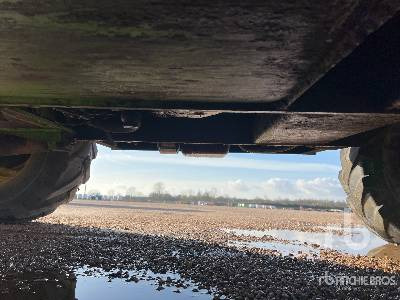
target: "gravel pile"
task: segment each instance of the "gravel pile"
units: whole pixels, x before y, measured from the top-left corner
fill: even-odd
[[[159,274],[170,272],[179,274],[179,279],[163,280],[155,277],[151,279],[156,282],[155,288],[162,289],[166,286],[175,286],[177,292],[186,288],[194,288],[185,283],[190,280],[195,283],[194,293],[202,289],[208,290],[215,299],[363,299],[400,299],[400,269],[393,261],[390,268],[384,268],[376,262],[390,262],[390,259],[368,258],[368,264],[365,257],[349,256],[334,252],[325,253],[326,257],[320,260],[274,255],[255,249],[239,249],[227,246],[225,233],[212,232],[219,228],[239,227],[238,223],[245,224],[244,211],[231,215],[229,210],[218,211],[222,218],[218,221],[213,212],[169,213],[136,210],[80,208],[79,210],[66,206],[56,213],[37,222],[25,225],[0,225],[0,273],[3,279],[11,274],[17,275],[33,272],[54,272],[69,274],[75,270],[83,268],[96,270],[113,280],[119,277],[132,284],[149,279],[145,274],[129,275],[128,270],[150,271]],[[335,285],[331,281],[336,276],[359,277],[363,276],[392,278],[394,284],[364,285],[357,284]],[[143,221],[151,234],[144,233]],[[124,229],[121,233],[107,228]],[[114,226],[110,226],[113,216],[115,218]],[[251,223],[243,227],[252,228]],[[201,225],[201,230],[194,232]]]

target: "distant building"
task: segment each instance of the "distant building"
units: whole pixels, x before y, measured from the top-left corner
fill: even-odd
[[[274,209],[277,207],[273,205],[260,204],[248,203],[238,203],[237,206],[240,207],[254,208],[269,209]]]

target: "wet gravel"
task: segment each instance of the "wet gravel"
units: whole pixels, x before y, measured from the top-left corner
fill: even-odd
[[[145,280],[156,281],[155,289],[161,290],[167,285],[176,287],[176,292],[190,288],[194,294],[205,288],[216,299],[400,299],[400,276],[398,264],[387,258],[373,258],[362,256],[352,256],[329,251],[318,259],[273,255],[260,249],[241,249],[227,246],[227,236],[222,229],[216,233],[216,228],[240,228],[238,223],[247,224],[241,227],[260,229],[261,225],[251,226],[254,216],[247,210],[234,211],[217,209],[206,212],[154,212],[140,210],[127,212],[122,209],[79,208],[65,206],[54,214],[31,224],[21,225],[0,225],[0,292],[6,295],[10,291],[3,288],[1,282],[11,276],[19,278],[21,274],[41,272],[56,272],[60,274],[70,274],[85,267],[89,272],[97,272],[109,277],[111,281],[120,278],[132,284]],[[337,285],[321,280],[327,276],[391,276],[395,283],[391,285]],[[145,271],[160,274],[172,273],[178,274],[179,278],[161,279],[147,275]],[[302,217],[292,224],[313,224],[309,219],[303,223]],[[287,211],[287,220],[296,217]],[[246,215],[253,216],[246,222]],[[192,281],[195,287],[186,283]],[[137,271],[133,275],[128,271]],[[201,230],[194,232],[200,226]]]

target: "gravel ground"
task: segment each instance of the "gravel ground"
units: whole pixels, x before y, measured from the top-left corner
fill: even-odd
[[[343,215],[338,213],[303,211],[243,209],[210,207],[197,207],[181,205],[167,205],[119,203],[109,207],[65,205],[49,216],[30,224],[22,225],[0,225],[0,273],[3,281],[10,277],[21,278],[20,274],[47,272],[69,273],[83,267],[103,273],[111,279],[120,278],[132,283],[149,278],[143,274],[131,275],[127,270],[147,270],[160,274],[171,272],[179,274],[181,279],[164,280],[152,277],[159,289],[174,284],[178,290],[192,287],[185,283],[190,279],[197,285],[196,289],[208,289],[215,299],[381,299],[400,299],[400,263],[388,257],[353,256],[330,250],[321,251],[321,257],[312,259],[301,257],[283,256],[260,249],[240,249],[227,245],[230,240],[238,238],[221,229],[230,228],[265,230],[273,228],[290,229],[302,231],[324,231],[321,225],[338,225],[343,223]],[[356,280],[382,278],[386,281],[376,285],[344,284],[330,284],[335,276],[357,276]],[[3,289],[3,294],[5,299],[9,290]],[[0,283],[0,289],[5,285]]]

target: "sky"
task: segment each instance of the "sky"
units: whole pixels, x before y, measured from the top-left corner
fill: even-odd
[[[122,151],[114,150],[98,145],[98,157],[92,162],[91,171],[91,177],[86,186],[86,193],[98,192],[110,195],[124,194],[147,195],[154,190],[154,184],[161,181],[169,194],[195,194],[199,191],[204,192],[211,192],[217,195],[251,199],[256,197],[268,199],[318,199],[345,200],[345,195],[337,178],[340,167],[339,151],[326,151],[313,155],[263,154],[229,154],[223,158],[206,158],[186,157],[181,154],[173,155],[161,154],[149,151]],[[85,187],[81,185],[79,194],[85,192]]]

